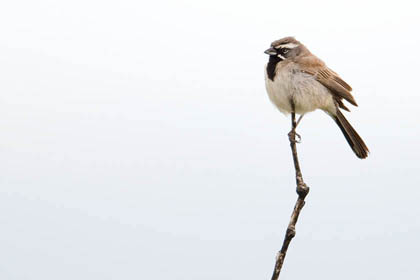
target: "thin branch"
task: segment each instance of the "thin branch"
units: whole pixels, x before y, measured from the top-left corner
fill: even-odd
[[[294,237],[296,233],[295,227],[300,213],[302,209],[305,204],[305,198],[309,191],[309,187],[304,183],[299,163],[296,145],[297,142],[296,137],[297,134],[300,139],[300,136],[296,132],[297,123],[296,122],[296,117],[294,111],[294,104],[292,101],[292,107],[293,111],[291,115],[291,121],[292,129],[288,134],[293,157],[294,164],[296,175],[296,184],[297,186],[296,191],[298,195],[298,198],[295,204],[293,212],[288,226],[286,232],[282,247],[278,253],[276,258],[276,262],[273,274],[271,280],[278,280],[282,266],[284,262],[289,245],[291,241]]]

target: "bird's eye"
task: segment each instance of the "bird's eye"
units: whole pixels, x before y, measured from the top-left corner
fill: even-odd
[[[287,54],[289,51],[289,49],[285,48],[281,50],[284,52],[282,53]]]

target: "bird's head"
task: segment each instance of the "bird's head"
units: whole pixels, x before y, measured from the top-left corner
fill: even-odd
[[[265,54],[268,54],[271,58],[282,61],[285,60],[294,58],[305,53],[307,50],[303,44],[302,44],[293,37],[286,37],[275,41],[271,43],[271,47],[265,51]]]

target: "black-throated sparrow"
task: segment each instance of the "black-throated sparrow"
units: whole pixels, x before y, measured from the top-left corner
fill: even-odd
[[[292,112],[292,103],[296,113],[301,115],[300,120],[305,113],[320,109],[332,117],[339,127],[356,156],[362,159],[367,157],[369,150],[364,142],[355,130],[345,118],[340,109],[351,111],[343,104],[343,98],[354,106],[358,106],[351,93],[352,88],[333,71],[326,66],[324,62],[311,53],[304,45],[292,37],[287,37],[273,42],[270,48],[264,52],[269,55],[269,60],[265,70],[265,81],[266,89],[271,100],[281,112],[287,114]]]

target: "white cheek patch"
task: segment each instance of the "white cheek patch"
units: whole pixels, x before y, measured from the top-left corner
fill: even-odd
[[[290,43],[286,43],[288,44],[282,44],[275,47],[276,49],[281,48],[285,48],[292,49],[298,46],[298,44]]]
[[[285,57],[280,54],[277,54],[278,57],[284,60],[287,59]]]

